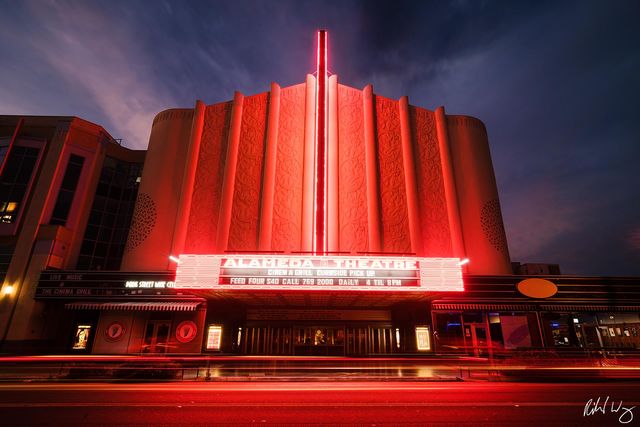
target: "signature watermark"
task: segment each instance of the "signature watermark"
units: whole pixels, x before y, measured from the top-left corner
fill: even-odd
[[[583,417],[593,416],[599,414],[601,415],[612,414],[618,415],[618,422],[622,424],[628,424],[632,422],[634,418],[633,410],[637,407],[635,406],[628,407],[623,405],[623,400],[617,402],[613,400],[610,401],[610,396],[606,396],[604,400],[600,397],[595,400],[590,398],[584,406]]]

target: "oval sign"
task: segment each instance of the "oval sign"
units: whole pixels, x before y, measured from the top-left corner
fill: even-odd
[[[539,278],[531,278],[520,281],[517,285],[517,290],[524,295],[531,298],[541,299],[548,298],[556,294],[558,290],[557,286],[551,281]]]
[[[179,342],[184,343],[189,343],[194,339],[197,334],[197,325],[192,321],[183,321],[177,326],[176,331],[176,338]]]
[[[114,342],[118,341],[123,338],[126,331],[124,324],[117,321],[113,321],[105,330],[105,337],[107,341]]]

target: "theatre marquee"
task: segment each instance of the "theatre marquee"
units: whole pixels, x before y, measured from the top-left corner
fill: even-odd
[[[175,285],[176,289],[245,290],[282,290],[369,291],[417,292],[424,291],[463,291],[462,271],[459,258],[389,257],[385,256],[371,257],[257,255],[200,255],[184,254],[179,256]]]

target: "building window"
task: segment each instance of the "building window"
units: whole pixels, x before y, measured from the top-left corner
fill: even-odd
[[[3,223],[14,223],[17,219],[20,208],[27,190],[27,188],[37,161],[39,152],[38,148],[18,146],[14,146],[11,151],[5,165],[0,182],[0,221]]]
[[[71,154],[67,166],[53,211],[50,224],[61,225],[66,225],[67,220],[81,173],[84,161],[84,157]]]
[[[141,175],[142,163],[130,163],[107,157],[104,162],[87,225],[77,264],[77,269],[98,270],[114,270],[119,269],[127,238],[139,185],[138,177]]]
[[[2,164],[8,151],[11,140],[10,138],[2,138],[4,139],[0,139],[0,165]]]

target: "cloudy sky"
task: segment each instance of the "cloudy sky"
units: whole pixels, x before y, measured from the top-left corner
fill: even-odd
[[[371,82],[376,93],[393,98],[408,95],[412,104],[432,109],[443,104],[449,113],[476,116],[487,124],[512,260],[559,263],[564,274],[640,275],[640,25],[640,2],[635,0],[597,1],[412,1],[211,1],[28,1],[0,0],[0,114],[76,115],[102,125],[130,148],[146,148],[152,117],[164,108],[193,106],[197,98],[211,104],[232,99],[234,89],[249,94],[266,91],[273,80],[284,86],[302,82],[306,73],[314,70],[314,32],[321,27],[330,31],[330,68],[344,84],[360,88]]]

